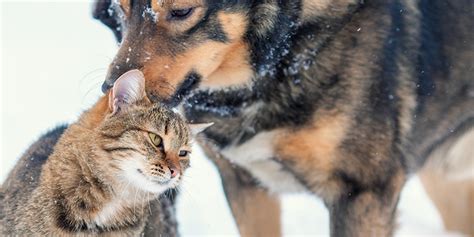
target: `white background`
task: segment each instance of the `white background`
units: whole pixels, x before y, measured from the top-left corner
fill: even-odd
[[[1,52],[0,141],[1,160],[0,175],[0,182],[2,182],[17,159],[22,153],[39,135],[59,124],[74,121],[81,112],[89,107],[101,95],[100,86],[106,72],[106,68],[117,48],[113,35],[106,27],[91,18],[91,3],[83,1],[28,2],[24,1],[2,1],[1,6]],[[224,198],[217,171],[198,151],[192,158],[192,167],[187,173],[177,207],[180,232],[185,236],[208,235],[237,235],[236,228]],[[418,179],[414,178],[410,180],[403,192],[399,209],[399,225],[398,236],[440,236],[453,235],[444,232],[440,218],[424,191]],[[282,197],[284,234],[288,236],[327,236],[329,231],[328,215],[322,203],[316,198],[306,195],[289,195]]]

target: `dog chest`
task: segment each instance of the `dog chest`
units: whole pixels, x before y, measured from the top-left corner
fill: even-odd
[[[298,192],[305,191],[304,187],[295,177],[288,168],[287,168],[279,162],[275,160],[275,141],[278,131],[273,131],[269,132],[263,132],[255,136],[251,139],[242,144],[236,145],[232,145],[222,151],[223,156],[246,170],[264,186],[274,192]]]

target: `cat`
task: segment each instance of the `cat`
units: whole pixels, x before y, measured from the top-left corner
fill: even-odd
[[[1,188],[0,197],[2,202],[0,229],[3,235],[89,236],[93,235],[128,236],[137,236],[145,233],[145,225],[152,212],[151,202],[167,191],[177,187],[190,163],[192,135],[204,130],[210,124],[188,124],[179,115],[159,104],[151,103],[145,95],[145,82],[143,74],[137,70],[131,70],[120,77],[108,95],[102,97],[92,108],[81,115],[78,121],[72,124],[65,130],[42,167],[38,181],[31,175],[32,181],[22,187],[11,185],[19,172],[16,167]],[[29,169],[38,168],[26,162],[23,172],[27,174]],[[171,233],[158,233],[168,235]],[[35,156],[30,156],[33,161]]]

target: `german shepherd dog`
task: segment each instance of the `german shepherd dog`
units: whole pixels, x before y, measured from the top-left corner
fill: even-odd
[[[450,179],[450,175],[466,171],[472,175],[474,123],[474,39],[474,3],[470,0],[247,0],[122,0],[118,1],[100,0],[95,5],[94,16],[111,28],[120,44],[120,48],[110,67],[102,89],[108,91],[117,77],[131,69],[140,69],[146,77],[147,94],[153,100],[174,107],[179,105],[191,122],[214,122],[214,126],[207,130],[200,141],[209,156],[219,168],[226,194],[241,234],[245,236],[279,236],[280,232],[278,194],[284,192],[309,192],[322,198],[330,213],[330,231],[332,236],[390,236],[394,232],[396,208],[402,187],[409,176],[425,165],[427,175],[422,176],[427,189],[438,207],[448,228],[474,234],[474,188],[472,180]],[[455,151],[459,146],[470,149],[471,153]]]

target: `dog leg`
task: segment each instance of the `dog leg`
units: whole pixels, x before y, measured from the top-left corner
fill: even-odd
[[[269,194],[266,190],[251,184],[240,183],[239,178],[233,177],[235,173],[230,175],[232,177],[225,177],[221,176],[223,180],[224,189],[234,217],[236,221],[241,236],[250,236],[254,237],[263,236],[281,236],[280,215],[280,206],[278,198]],[[226,170],[227,176],[230,174]]]
[[[428,195],[434,203],[440,213],[446,229],[453,231],[459,231],[470,236],[474,236],[474,180],[449,180],[444,175],[429,168],[425,168],[418,174]]]
[[[227,160],[214,151],[207,145],[201,142],[205,153],[218,167],[227,200],[229,204],[239,230],[241,236],[247,237],[269,236],[276,237],[281,236],[280,211],[280,205],[278,197],[272,195],[258,185],[252,177],[245,171],[233,165]]]
[[[446,229],[454,231],[459,231],[474,237],[474,149],[472,145],[474,142],[474,128],[462,136],[454,140],[445,143],[432,153],[424,167],[419,171],[419,176],[427,193],[434,203],[441,215]]]
[[[392,236],[395,227],[396,207],[398,202],[399,194],[404,182],[404,175],[399,175],[380,187],[376,187],[369,189],[358,189],[346,184],[349,189],[344,192],[335,200],[331,203],[327,204],[330,214],[330,228],[331,236],[338,237],[348,236],[367,237]]]

